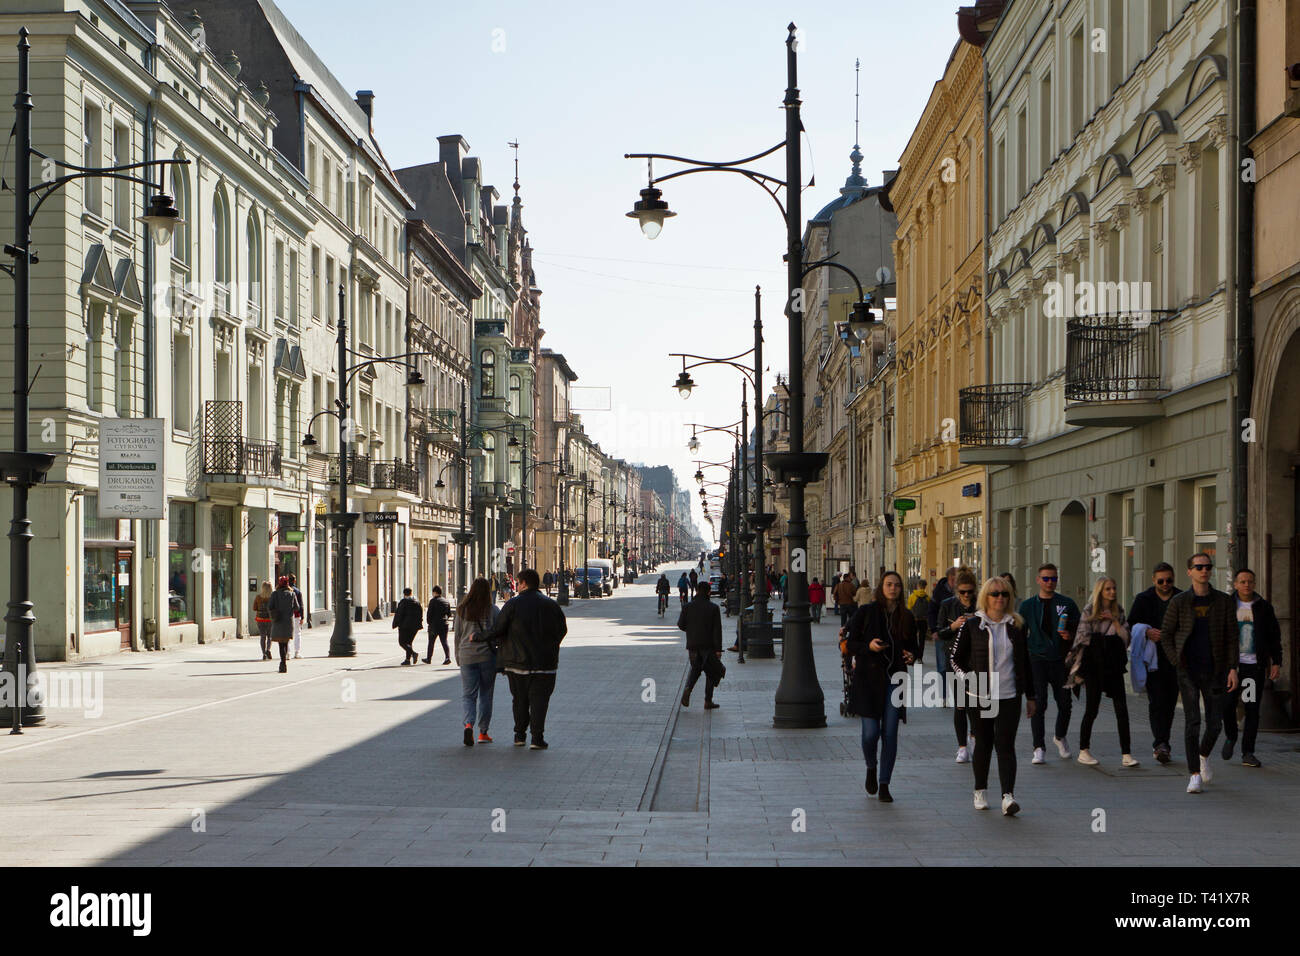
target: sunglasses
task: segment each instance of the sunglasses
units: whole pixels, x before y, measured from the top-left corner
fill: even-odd
[[[1213,564],[1194,564],[1192,569],[1199,571],[1207,571],[1213,569]]]
[[[975,593],[974,589],[958,589],[958,595],[967,596],[973,595]]]
[[[1040,580],[1046,583],[1056,583],[1058,580],[1058,576],[1041,576]]]
[[[989,591],[989,597],[994,599],[1001,598],[1009,598],[1011,593],[1004,591]]]
[[[1173,584],[1173,578],[1159,578],[1154,582],[1158,585],[1164,586]]]

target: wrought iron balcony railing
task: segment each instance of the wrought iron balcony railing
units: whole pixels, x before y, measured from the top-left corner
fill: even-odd
[[[1025,383],[1000,383],[962,388],[959,393],[959,441],[962,446],[990,447],[1018,445],[1025,440],[1024,407],[1024,396],[1030,386]]]
[[[386,460],[381,459],[373,462],[371,487],[378,489],[390,489],[407,492],[414,494],[418,493],[418,475],[414,465],[399,459]]]
[[[350,484],[371,486],[371,460],[370,456],[353,452],[348,457],[348,480]],[[330,457],[329,480],[337,483],[339,475],[339,454],[335,454]]]
[[[1162,388],[1159,322],[1166,313],[1160,312],[1068,319],[1066,332],[1065,397],[1067,402],[1090,403],[1121,401],[1153,401],[1159,398]]]
[[[205,401],[203,427],[203,470],[205,475],[246,476],[277,478],[281,476],[281,448],[276,442],[247,438],[241,434],[243,425],[242,401]]]

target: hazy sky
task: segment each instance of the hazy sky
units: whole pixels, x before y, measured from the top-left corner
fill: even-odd
[[[728,357],[752,346],[753,287],[764,285],[766,382],[786,369],[784,227],[775,204],[749,181],[735,175],[701,174],[663,184],[664,197],[678,214],[652,243],[625,217],[645,183],[645,161],[623,160],[624,152],[662,152],[721,162],[754,154],[784,139],[785,27],[792,19],[801,30],[799,76],[805,128],[803,178],[817,181],[802,194],[805,221],[836,196],[849,172],[854,134],[854,59],[861,59],[861,145],[870,186],[896,164],[957,39],[954,0],[772,3],[621,3],[537,2],[415,3],[373,0],[360,21],[353,0],[276,0],[347,90],[374,90],[376,136],[394,168],[438,159],[437,135],[460,132],[483,163],[485,179],[510,203],[514,153],[506,143],[518,140],[522,199],[542,297],[543,346],[564,353],[579,376],[579,402],[610,410],[583,412],[584,424],[608,455],[673,467],[697,504],[686,421],[723,425],[738,421],[742,375],[723,366],[695,370],[696,394],[684,402],[671,387],[681,363],[669,351]],[[732,451],[725,435],[702,436],[701,458],[720,462]],[[779,152],[757,166],[782,178],[785,160]],[[675,167],[657,163],[659,176]]]

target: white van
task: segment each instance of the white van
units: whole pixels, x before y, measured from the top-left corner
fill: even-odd
[[[588,559],[586,565],[591,568],[597,568],[601,569],[602,575],[602,590],[607,595],[612,594],[612,584],[614,573],[614,566],[612,560],[608,559]]]

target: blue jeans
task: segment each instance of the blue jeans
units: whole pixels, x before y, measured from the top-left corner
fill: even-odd
[[[899,723],[899,713],[890,693],[885,702],[882,720],[865,717],[861,718],[861,735],[863,752],[868,768],[877,766],[877,748],[883,737],[883,744],[880,748],[878,780],[882,784],[889,784],[896,758]]]
[[[460,666],[460,671],[462,682],[464,713],[463,723],[473,726],[476,716],[480,733],[487,733],[492,714],[494,690],[496,674],[496,665],[494,659],[490,661]]]

